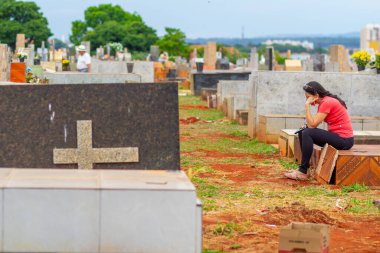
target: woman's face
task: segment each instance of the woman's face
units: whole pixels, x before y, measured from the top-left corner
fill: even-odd
[[[310,99],[314,99],[314,102],[311,103],[312,106],[315,106],[315,104],[319,104],[320,101],[319,96],[318,94],[314,95],[311,94],[307,92],[305,92],[305,96],[307,101],[310,97]]]

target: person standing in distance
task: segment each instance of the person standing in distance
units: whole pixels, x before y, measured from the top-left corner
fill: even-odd
[[[80,45],[77,49],[79,53],[79,55],[77,63],[77,71],[84,73],[89,73],[91,69],[91,59],[90,55],[86,52],[86,49],[84,45]]]
[[[322,85],[317,82],[313,81],[305,84],[303,87],[306,99],[305,105],[305,109],[307,128],[306,128],[299,132],[299,138],[302,154],[302,161],[299,169],[285,173],[285,177],[296,180],[308,180],[308,172],[310,165],[310,160],[313,150],[313,144],[323,147],[327,143],[337,149],[342,150],[349,150],[354,144],[353,130],[350,117],[348,113],[346,104],[342,99],[326,90]],[[318,111],[316,115],[312,115],[310,111],[310,106],[314,106],[318,104]],[[318,125],[324,121],[328,124],[328,130],[318,129]]]

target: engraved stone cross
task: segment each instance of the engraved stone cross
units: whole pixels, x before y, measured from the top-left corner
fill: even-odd
[[[139,162],[139,157],[138,148],[134,147],[120,148],[93,148],[92,143],[92,121],[77,121],[77,135],[78,149],[59,149],[55,148],[53,151],[53,160],[54,164],[78,164],[78,168],[88,170],[93,168],[93,164],[100,163],[120,163]]]

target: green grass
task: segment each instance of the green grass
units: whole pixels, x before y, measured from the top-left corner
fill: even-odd
[[[179,98],[179,104],[186,104],[193,105],[197,105],[201,104],[206,105],[206,102],[203,101],[199,98],[201,97],[193,96],[182,96],[180,97]]]
[[[199,157],[195,158],[191,156],[181,155],[181,166],[186,167],[195,167],[197,168],[202,167],[206,165],[206,161],[204,159],[200,158]]]
[[[299,165],[296,163],[288,160],[280,159],[279,162],[282,166],[283,168],[287,170],[294,169],[298,169]]]
[[[298,193],[302,196],[309,197],[318,197],[320,196],[333,197],[348,195],[343,192],[339,190],[329,189],[324,186],[303,186],[305,187],[300,187],[297,189]]]
[[[359,199],[354,197],[349,199],[349,204],[352,206],[346,210],[349,212],[358,214],[363,213],[375,213],[380,214],[380,210],[372,204],[372,199]]]
[[[217,110],[213,109],[208,110],[204,110],[193,108],[195,109],[191,109],[181,110],[180,113],[180,118],[196,117],[202,119],[200,120],[213,121],[218,120],[224,118],[224,115],[222,111]]]
[[[216,226],[213,231],[214,235],[217,235],[230,236],[234,234],[236,230],[237,224],[233,223],[225,223],[227,224],[221,223]]]
[[[248,135],[247,131],[244,131],[236,130],[232,132],[229,134],[235,136],[240,137],[248,137]]]
[[[230,246],[230,249],[234,249],[232,250],[236,249],[240,249],[241,247],[241,245],[239,244],[234,244]]]
[[[218,151],[224,153],[231,153],[254,154],[259,154],[272,155],[278,153],[278,150],[272,146],[260,142],[255,139],[237,140],[226,138],[220,138],[213,142],[207,139],[204,138],[200,139],[193,139],[188,141],[182,142],[181,147],[181,152],[185,151],[188,152],[192,151],[201,150]]]
[[[369,187],[365,186],[367,185],[361,184],[355,183],[357,184],[355,184],[348,186],[342,186],[342,191],[345,192],[365,192],[369,191]]]
[[[203,253],[224,253],[224,252],[216,250],[211,250],[205,249],[207,250],[203,250]]]

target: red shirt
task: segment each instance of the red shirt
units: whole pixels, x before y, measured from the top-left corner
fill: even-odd
[[[327,114],[327,115],[324,121],[328,124],[328,131],[338,134],[340,137],[347,138],[353,137],[353,131],[351,121],[346,108],[336,99],[331,97],[326,96],[322,100],[318,107],[318,113],[323,113]]]

